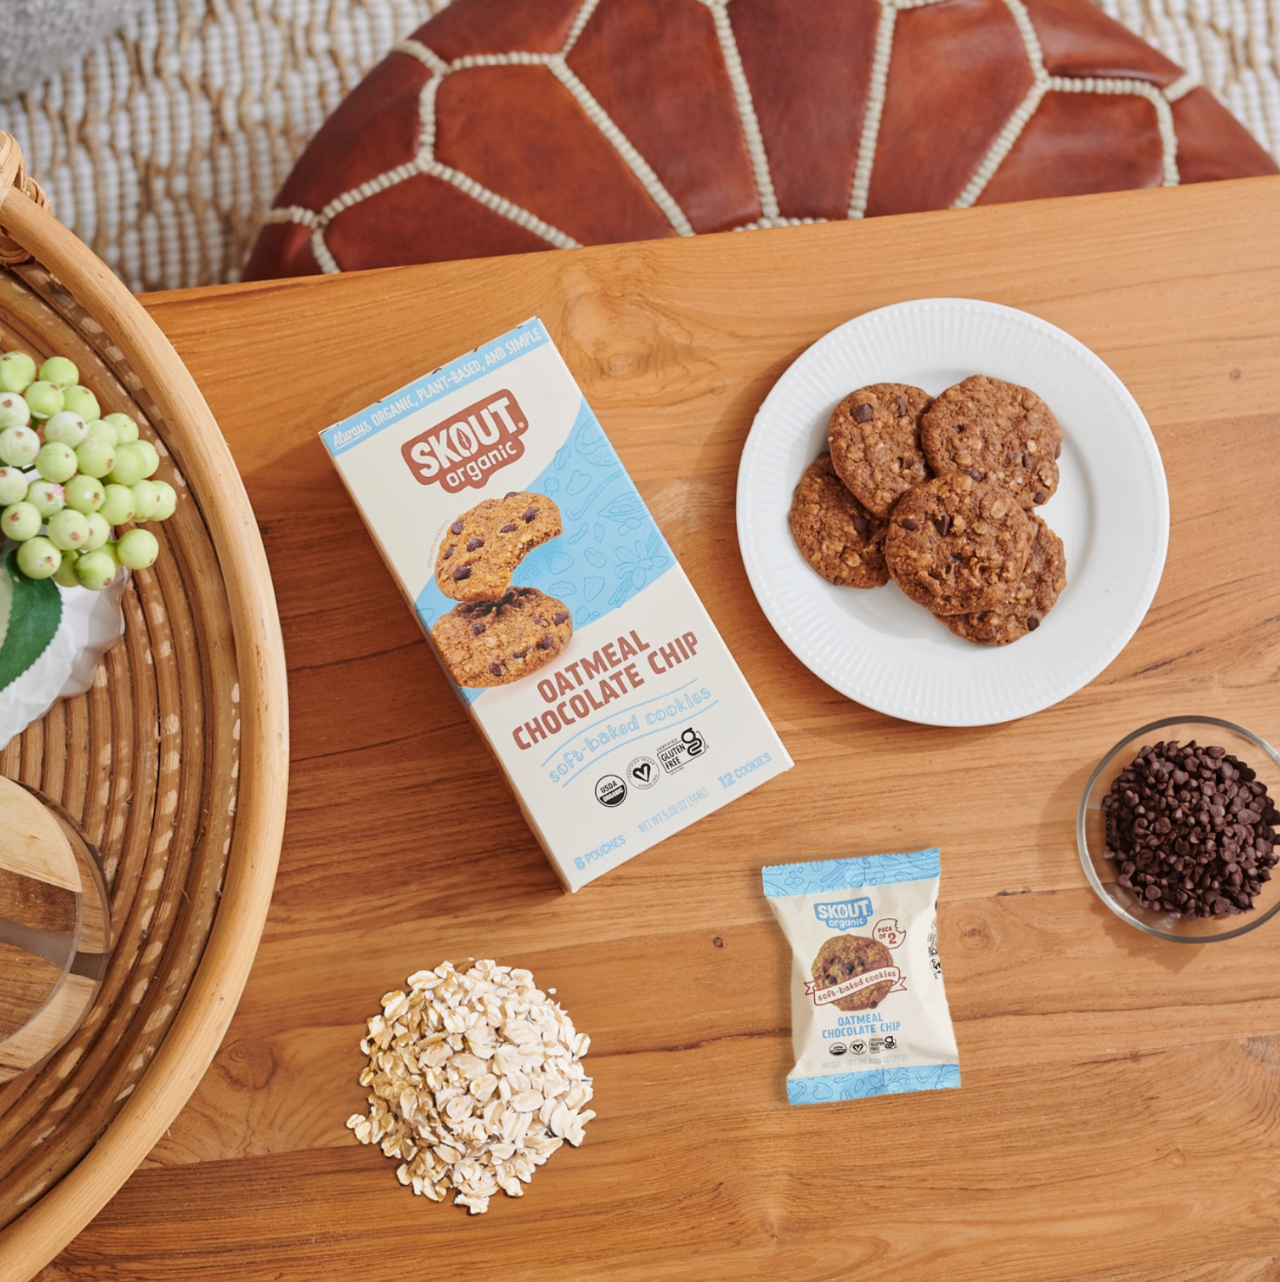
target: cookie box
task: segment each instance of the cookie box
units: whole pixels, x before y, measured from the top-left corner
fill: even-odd
[[[541,322],[533,319],[323,432],[320,436],[438,657],[517,795],[526,818],[568,890],[573,891],[783,771],[793,764]]]

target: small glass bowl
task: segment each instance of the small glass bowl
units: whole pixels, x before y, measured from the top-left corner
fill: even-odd
[[[1077,821],[1078,848],[1086,877],[1103,902],[1124,921],[1149,935],[1174,942],[1197,943],[1226,940],[1247,933],[1275,916],[1280,909],[1280,865],[1274,867],[1272,880],[1263,883],[1254,908],[1232,916],[1180,918],[1140,906],[1137,894],[1117,884],[1118,865],[1105,858],[1105,823],[1101,805],[1115,779],[1144,746],[1172,740],[1184,744],[1194,740],[1202,747],[1219,746],[1256,772],[1258,780],[1265,784],[1272,801],[1280,804],[1280,755],[1265,741],[1245,728],[1225,720],[1204,716],[1182,716],[1154,721],[1125,737],[1105,755],[1089,779],[1080,802]]]

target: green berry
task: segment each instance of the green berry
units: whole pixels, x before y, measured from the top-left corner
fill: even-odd
[[[115,412],[105,416],[105,421],[115,427],[118,435],[118,443],[124,444],[137,441],[139,435],[137,423],[129,415],[119,412]]]
[[[111,584],[118,570],[116,557],[104,549],[83,552],[77,557],[75,565],[75,574],[79,585],[94,591],[102,590]]]
[[[153,519],[160,502],[160,493],[153,482],[144,479],[131,486],[134,499],[135,515],[135,520],[140,522]]]
[[[87,420],[87,439],[98,439],[107,441],[114,449],[120,442],[116,427],[102,418]]]
[[[100,512],[92,512],[86,516],[90,527],[90,535],[84,547],[87,552],[96,551],[102,548],[107,544],[110,537],[111,528]]]
[[[79,372],[75,364],[67,358],[54,356],[48,359],[41,366],[39,372],[39,378],[62,387],[68,387],[79,383]]]
[[[116,465],[116,448],[105,440],[91,436],[74,449],[78,467],[81,473],[92,478],[106,477]]]
[[[0,467],[0,506],[6,506],[23,501],[26,497],[29,483],[27,477],[21,470],[11,467]]]
[[[56,513],[48,519],[48,538],[60,551],[77,551],[83,549],[91,534],[91,528],[85,515],[73,509],[67,508]]]
[[[12,426],[27,426],[30,422],[30,408],[24,398],[19,394],[6,391],[0,395],[0,429],[5,429]]]
[[[15,425],[7,428],[0,432],[0,462],[13,466],[28,466],[34,463],[41,447],[40,439],[36,432],[28,427]]]
[[[126,532],[119,540],[117,546],[117,556],[122,564],[132,570],[140,570],[148,568],[154,564],[159,554],[159,542],[150,531],[138,527]]]
[[[22,542],[38,536],[43,520],[41,514],[33,504],[22,501],[6,507],[0,515],[0,531],[15,541]]]
[[[47,419],[64,408],[64,399],[62,389],[50,381],[38,381],[32,383],[25,391],[24,396],[33,417],[39,420]]]
[[[37,455],[35,462],[36,470],[47,480],[61,483],[69,480],[76,474],[78,463],[75,451],[68,445],[58,441],[51,441],[42,446]]]
[[[74,450],[87,438],[87,426],[85,421],[77,412],[65,409],[47,419],[43,431],[45,442],[62,442]]]
[[[46,520],[66,506],[64,489],[61,484],[45,480],[33,480],[29,485],[26,502],[32,505],[40,514]]]
[[[105,499],[105,488],[102,480],[82,474],[74,477],[64,487],[66,503],[71,508],[85,515],[98,511]]]
[[[74,551],[62,550],[62,558],[60,566],[53,576],[55,582],[64,587],[71,588],[80,586],[75,570],[79,554]]]
[[[105,486],[104,502],[99,512],[108,525],[115,526],[126,524],[134,520],[135,514],[131,489],[118,483],[110,483]]]
[[[141,453],[144,459],[146,469],[143,474],[145,478],[149,478],[157,471],[160,461],[160,457],[156,446],[150,441],[144,438],[140,438],[131,446]]]
[[[110,482],[124,486],[132,486],[147,476],[147,457],[140,447],[140,441],[119,446],[115,452],[115,465],[107,478]]]
[[[151,482],[158,494],[158,504],[152,515],[152,520],[161,521],[166,521],[173,515],[177,505],[178,497],[176,490],[167,482],[159,480]]]
[[[62,558],[60,550],[47,538],[36,536],[22,543],[17,552],[17,562],[19,570],[29,578],[38,580],[52,577],[60,566]]]
[[[8,392],[21,393],[35,380],[37,371],[35,362],[27,353],[12,351],[0,356],[0,388]]]
[[[100,417],[100,408],[98,400],[92,391],[86,387],[77,384],[64,389],[64,409],[78,413],[84,420],[92,420]]]

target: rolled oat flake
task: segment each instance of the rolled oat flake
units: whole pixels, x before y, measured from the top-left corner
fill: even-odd
[[[807,1104],[960,1086],[958,1053],[947,1003],[936,941],[936,908],[940,874],[939,849],[771,866],[763,868],[763,891],[791,947],[792,1036],[796,1062],[787,1079],[788,1103]]]

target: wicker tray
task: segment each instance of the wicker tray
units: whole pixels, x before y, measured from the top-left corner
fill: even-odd
[[[284,825],[288,764],[285,662],[274,596],[257,525],[229,451],[195,383],[159,329],[109,269],[44,209],[11,137],[0,136],[0,262],[0,333],[4,347],[70,356],[104,407],[132,414],[163,456],[160,474],[180,491],[178,511],[156,531],[163,548],[155,568],[135,574],[125,600],[126,631],[87,694],[60,703],[0,753],[0,771],[38,793],[99,852],[110,889],[114,948],[100,994],[80,1030],[46,1062],[0,1089],[0,1277],[28,1278],[58,1253],[128,1178],[183,1105],[211,1061],[238,1001],[265,921]]]

